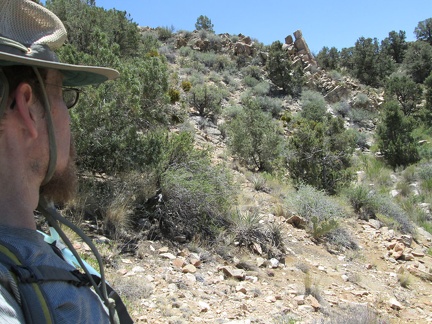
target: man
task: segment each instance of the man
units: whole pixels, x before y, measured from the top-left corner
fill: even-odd
[[[34,212],[36,208],[46,216],[52,226],[57,229],[65,242],[73,250],[71,245],[58,226],[58,221],[66,222],[55,210],[52,203],[65,203],[75,192],[76,179],[70,131],[70,120],[68,109],[73,107],[78,100],[79,90],[67,87],[100,83],[117,78],[118,72],[112,69],[59,63],[54,53],[66,40],[66,31],[62,23],[52,12],[30,0],[0,0],[0,200],[0,323],[98,323],[119,322],[118,318],[127,323],[132,322],[126,312],[119,315],[115,308],[121,303],[105,284],[93,275],[74,251],[75,259],[86,272],[87,276],[77,272],[56,247],[46,243],[43,236],[36,231]]]

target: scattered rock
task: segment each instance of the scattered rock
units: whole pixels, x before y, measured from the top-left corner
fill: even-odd
[[[277,259],[273,258],[269,260],[269,266],[272,268],[277,268],[279,265],[279,261]]]
[[[201,301],[198,302],[198,307],[200,308],[200,312],[208,312],[210,309],[210,305],[205,302]]]
[[[305,303],[313,307],[314,311],[317,311],[321,309],[322,307],[321,305],[316,298],[311,295],[308,295],[305,299]]]
[[[391,308],[395,310],[400,310],[402,309],[402,305],[401,304],[396,298],[392,297],[388,302],[388,303],[390,307]]]
[[[292,215],[287,221],[287,223],[292,225],[297,228],[303,229],[306,228],[306,227],[308,223],[305,219],[297,215]]]
[[[187,265],[182,268],[182,272],[185,273],[192,273],[192,274],[196,272],[197,270],[197,269],[194,265],[190,264]]]
[[[176,259],[176,255],[175,257],[172,253],[162,253],[159,255],[163,258],[170,259],[170,260],[174,260]]]
[[[230,277],[237,279],[244,280],[245,276],[245,272],[243,269],[239,269],[228,266],[226,266],[221,268],[225,276]]]

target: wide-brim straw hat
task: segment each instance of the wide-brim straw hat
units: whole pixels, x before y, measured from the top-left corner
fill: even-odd
[[[63,45],[66,39],[67,35],[66,29],[60,19],[53,13],[44,7],[30,0],[0,0],[0,68],[3,66],[22,65],[33,66],[40,68],[55,69],[60,71],[63,75],[63,85],[68,86],[80,86],[99,83],[117,78],[120,74],[115,69],[103,67],[69,64],[60,62],[54,52],[57,49]]]

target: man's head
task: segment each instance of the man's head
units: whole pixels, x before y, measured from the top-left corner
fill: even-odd
[[[45,158],[31,159],[31,170],[38,173],[41,178],[41,194],[56,201],[64,201],[73,191],[73,185],[67,185],[75,183],[74,152],[70,132],[70,119],[64,97],[66,90],[62,86],[79,86],[100,83],[117,77],[119,72],[108,68],[66,64],[58,61],[54,51],[64,44],[66,37],[66,30],[60,20],[52,12],[30,0],[0,0],[0,132],[4,127],[4,123],[8,122],[8,115],[15,109],[28,109],[29,115],[27,122],[30,134],[37,134],[42,142],[46,141],[40,152],[45,153]],[[77,95],[76,89],[68,92],[68,94]],[[24,121],[27,116],[20,111]],[[32,120],[36,121],[33,126]]]

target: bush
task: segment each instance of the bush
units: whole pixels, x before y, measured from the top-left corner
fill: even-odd
[[[378,147],[389,165],[394,169],[398,166],[406,167],[408,165],[419,161],[418,145],[411,134],[414,128],[414,123],[409,117],[405,117],[398,104],[391,101],[384,104],[383,109],[385,114],[377,128],[376,134]]]
[[[421,41],[417,41],[415,42],[411,42],[409,45],[403,61],[403,65],[409,74],[413,79],[417,83],[423,83],[427,77],[431,74],[432,70],[432,47],[429,43]]]
[[[376,205],[374,211],[379,219],[383,216],[391,221],[387,225],[399,231],[404,234],[415,234],[415,228],[413,224],[410,220],[409,215],[395,202],[385,195],[376,195],[375,198]]]
[[[173,33],[175,29],[172,25],[171,27],[159,27],[156,29],[158,36],[159,40],[164,41],[165,41],[173,36]]]
[[[276,161],[280,155],[280,150],[282,139],[279,133],[279,129],[272,119],[270,115],[261,110],[257,101],[251,98],[244,98],[244,109],[240,111],[236,118],[230,121],[228,127],[228,132],[229,140],[228,145],[230,149],[239,159],[243,163],[251,169],[256,169],[260,171],[271,171]]]
[[[79,168],[83,171],[102,172],[113,174],[130,170],[142,170],[143,163],[142,138],[141,134],[151,127],[159,125],[167,125],[171,116],[168,93],[168,79],[166,62],[158,57],[127,61],[120,67],[121,77],[113,83],[105,83],[90,89],[82,99],[75,109],[71,110],[72,128],[75,139]]]
[[[375,199],[375,193],[366,185],[355,185],[348,188],[345,192],[345,194],[349,200],[353,208],[355,213],[359,214],[360,218],[364,219],[368,219],[369,217],[373,215],[374,211],[378,208]]]
[[[197,19],[195,26],[196,30],[202,30],[211,32],[215,32],[213,30],[214,25],[212,24],[211,19],[204,15],[200,15]]]
[[[327,111],[326,104],[324,97],[319,93],[311,90],[307,90],[302,93],[301,100],[302,108],[301,112],[301,116],[306,119],[315,121],[317,122],[322,121]]]
[[[405,116],[409,116],[417,112],[419,109],[418,105],[420,104],[422,97],[422,90],[421,86],[417,84],[410,78],[405,75],[393,75],[386,81],[385,88],[386,96],[391,99],[397,100],[401,106]]]
[[[283,93],[293,95],[294,93],[293,84],[294,86],[293,73],[293,69],[291,60],[289,56],[288,52],[282,49],[282,44],[279,40],[275,42],[273,42],[269,49],[269,54],[266,62],[266,66],[268,73],[269,78],[274,84],[282,89]]]
[[[249,76],[245,76],[243,79],[243,81],[244,85],[252,88],[258,85],[259,84],[259,80],[258,80],[253,77]]]
[[[341,101],[336,104],[335,104],[333,108],[335,112],[336,113],[343,118],[351,116],[350,115],[351,107],[349,103],[346,101]]]
[[[213,167],[208,158],[191,160],[184,163],[177,163],[172,165],[162,174],[161,183],[161,189],[163,198],[163,202],[158,210],[157,215],[161,225],[161,231],[165,237],[173,238],[182,234],[188,241],[197,236],[202,240],[210,243],[214,241],[220,231],[227,227],[228,223],[227,219],[236,198],[231,179],[228,172],[221,167]]]
[[[278,118],[283,108],[282,104],[282,100],[278,99],[279,98],[274,98],[267,96],[257,96],[256,99],[259,105],[262,110],[271,114],[273,118]]]
[[[215,116],[219,115],[221,111],[221,102],[225,95],[222,89],[213,85],[199,85],[192,88],[189,94],[189,100],[193,107],[198,111],[199,115],[205,117],[210,115]]]
[[[288,198],[288,204],[292,206],[296,212],[308,222],[311,233],[317,239],[338,228],[338,220],[343,217],[345,217],[345,210],[334,200],[323,192],[308,185],[301,185],[295,195]]]
[[[326,122],[317,122],[312,120],[300,119],[296,121],[293,126],[293,133],[288,142],[288,149],[286,157],[286,162],[290,177],[293,179],[295,184],[299,185],[303,183],[313,186],[318,189],[322,189],[331,194],[335,194],[338,189],[342,187],[351,180],[351,175],[349,171],[351,164],[351,159],[355,144],[355,138],[352,132],[349,132],[344,129],[344,121],[340,118],[333,118],[329,115]]]
[[[169,91],[169,95],[171,104],[173,104],[180,100],[180,91],[176,89],[170,88]]]
[[[185,92],[189,92],[192,86],[191,82],[186,80],[183,80],[181,83],[181,87]]]
[[[354,99],[353,104],[353,105],[355,108],[368,109],[370,103],[370,99],[369,98],[366,94],[362,93],[358,93]]]

